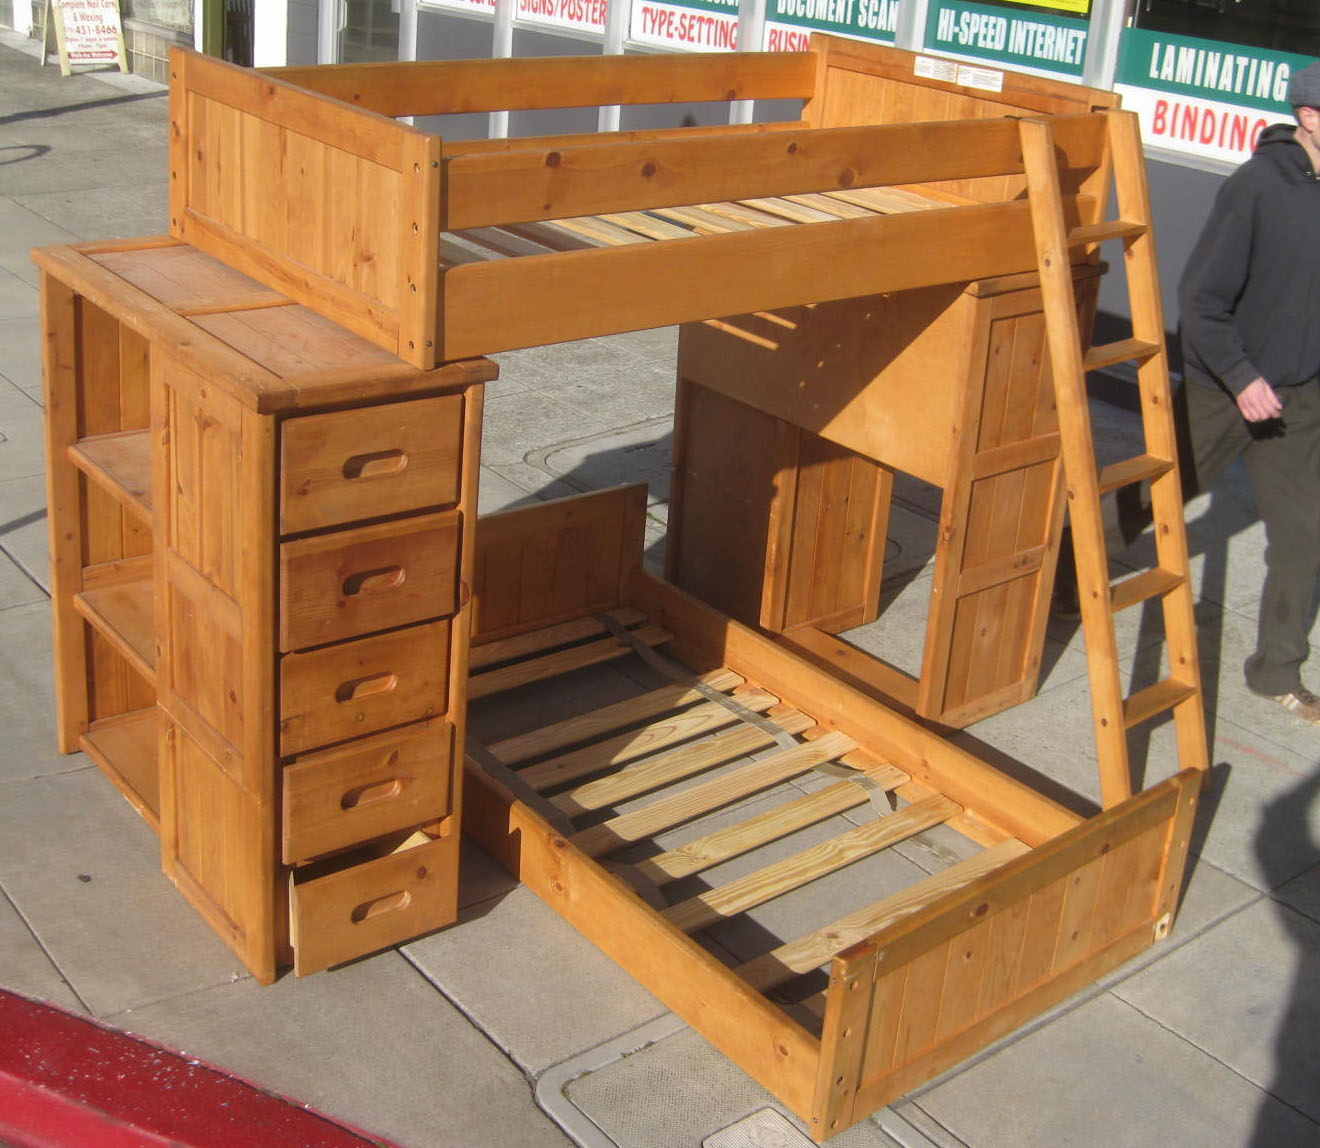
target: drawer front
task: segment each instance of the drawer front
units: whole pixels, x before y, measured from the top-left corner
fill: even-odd
[[[450,812],[453,771],[453,727],[440,720],[348,743],[340,748],[306,755],[283,769],[283,861],[288,864],[303,862],[426,822],[438,821]]]
[[[283,656],[280,668],[280,752],[284,757],[442,713],[446,710],[450,623],[443,620],[320,649]]]
[[[280,642],[284,651],[319,645],[450,614],[457,608],[457,573],[460,545],[459,514],[451,511],[287,542],[280,547]]]
[[[399,851],[308,880],[293,879],[291,894],[291,937],[294,948],[296,975],[304,975],[383,949],[452,923],[457,917],[458,834],[413,845],[411,839]]]
[[[282,423],[281,456],[281,532],[287,534],[452,503],[458,498],[464,399],[461,395],[446,395],[379,406],[292,418]]]

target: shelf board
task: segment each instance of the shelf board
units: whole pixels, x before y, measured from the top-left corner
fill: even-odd
[[[87,589],[73,597],[73,604],[79,614],[112,644],[154,688],[155,682],[154,584],[150,577],[142,577]]]
[[[155,831],[159,834],[158,712],[154,706],[93,722],[80,741],[80,746]]]
[[[149,432],[143,429],[86,437],[68,448],[69,458],[86,476],[119,501],[124,508],[147,525],[151,525],[151,462]]]

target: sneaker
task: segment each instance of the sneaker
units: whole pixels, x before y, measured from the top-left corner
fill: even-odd
[[[1281,705],[1296,717],[1311,724],[1320,724],[1320,698],[1300,684],[1294,691],[1280,695],[1260,695]]]

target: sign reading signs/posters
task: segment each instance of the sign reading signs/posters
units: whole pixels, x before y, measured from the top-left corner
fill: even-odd
[[[764,51],[806,51],[811,31],[821,31],[841,36],[893,44],[897,27],[899,0],[767,0]]]
[[[1043,11],[1039,13],[966,2],[962,0],[932,0],[929,8],[925,45],[929,50],[994,61],[1010,66],[1048,72],[1070,77],[1080,77],[1083,70],[1089,26],[1088,19]],[[1049,9],[1075,8],[1084,13],[1089,5],[1081,0],[1050,0]],[[1030,5],[1038,0],[1025,0]]]
[[[63,75],[70,75],[73,64],[118,66],[124,72],[128,71],[118,0],[47,0],[43,36],[43,64],[50,51],[50,34],[53,29],[55,36],[55,46]]]
[[[630,39],[635,42],[673,50],[705,52],[737,49],[738,0],[679,0],[673,3],[662,0],[632,0]]]
[[[1261,132],[1271,123],[1293,121],[1285,96],[1291,74],[1313,62],[1312,57],[1135,29],[1125,29],[1121,40],[1114,90],[1122,95],[1124,108],[1138,112],[1145,145],[1193,156],[1239,163],[1250,155]]]
[[[515,0],[514,19],[518,22],[600,35],[604,34],[607,0]],[[426,7],[489,15],[494,15],[496,0],[428,0]]]

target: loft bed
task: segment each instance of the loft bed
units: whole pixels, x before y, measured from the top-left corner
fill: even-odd
[[[644,490],[625,488],[480,518],[462,552],[449,698],[457,729],[470,698],[477,735],[466,739],[461,828],[825,1139],[1046,1009],[1168,933],[1176,909],[1201,775],[1189,768],[1086,819],[1018,781],[859,687],[852,664],[832,673],[825,645],[795,651],[641,569]],[[1027,276],[1041,268],[1040,203],[1027,196],[1026,140],[1048,144],[1046,211],[1071,227],[1072,259],[1091,267],[1105,220],[1115,125],[1112,96],[1005,74],[1001,92],[974,91],[922,74],[909,54],[818,37],[811,53],[367,65],[252,73],[181,51],[171,58],[171,233],[185,259],[209,256],[252,280],[239,310],[307,309],[402,362],[373,363],[365,396],[340,376],[324,401],[334,417],[458,367],[458,358],[632,329],[749,316],[773,325],[787,307]],[[452,144],[396,118],[506,109],[744,99],[801,99],[801,123]],[[1047,576],[1063,507],[1051,394],[1031,388],[1042,433],[968,455],[967,484],[1038,465],[1049,469],[1041,518],[1051,533],[1027,557]],[[283,406],[239,377],[225,350],[243,322],[203,298],[187,307],[192,336],[167,314],[145,335],[184,359],[204,348],[257,411],[299,418],[300,389]],[[939,827],[957,836],[953,863],[881,898],[856,869]],[[573,701],[584,696],[580,674],[619,665],[639,696],[548,716],[527,686]],[[753,914],[778,897],[814,896],[838,876],[807,932],[787,936]],[[155,312],[162,256],[132,252],[115,270],[152,298],[123,309],[126,327]],[[262,833],[279,805],[269,731],[255,730],[250,771],[262,788]],[[386,923],[409,899],[390,886],[350,911],[346,934],[364,919]],[[1028,561],[1012,554],[964,571],[971,591]],[[462,496],[473,505],[476,444],[462,452]],[[264,640],[249,659],[266,686],[272,657]],[[955,392],[946,413],[953,436],[966,426]],[[445,827],[452,842],[460,807],[456,782]],[[273,871],[298,885],[302,856]],[[270,604],[254,594],[254,615],[269,629]],[[802,850],[793,836],[833,831]]]
[[[992,93],[921,75],[913,54],[821,36],[809,52],[369,64],[251,72],[181,50],[171,57],[170,232],[417,366],[533,345],[1034,269],[1014,116],[1068,116],[1116,106],[1113,94],[1004,73],[1002,90]],[[452,143],[399,119],[498,110],[738,100],[801,100],[801,121]],[[1064,190],[1078,224],[1103,220],[1107,182],[1101,120],[1056,120]],[[967,136],[966,119],[989,120]],[[860,249],[884,254],[850,259]]]

